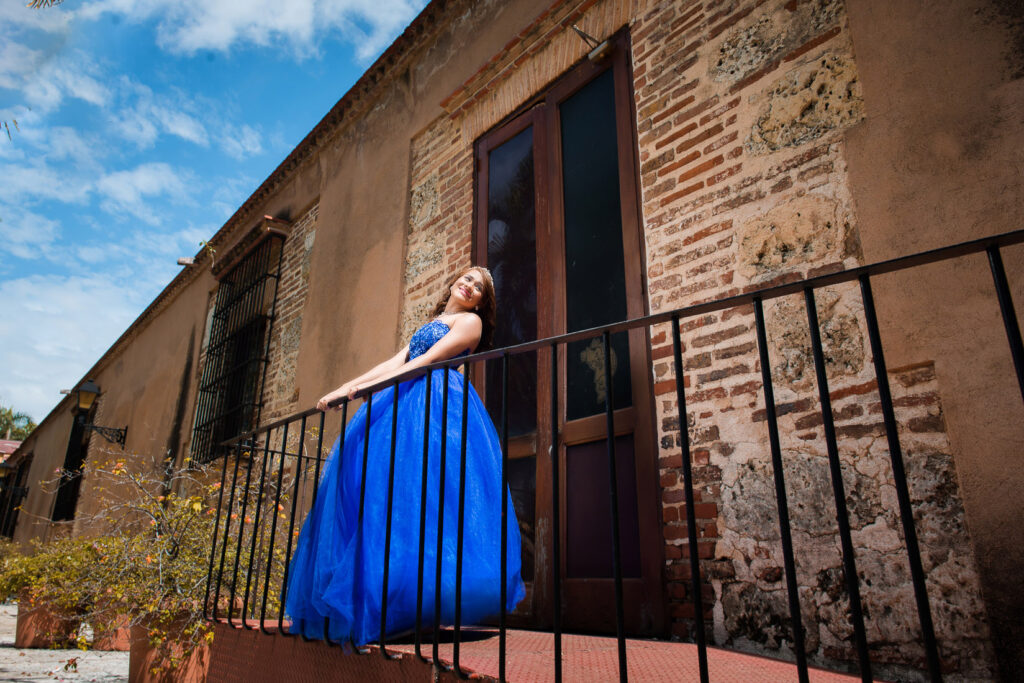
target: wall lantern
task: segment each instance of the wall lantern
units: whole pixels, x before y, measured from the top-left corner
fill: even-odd
[[[80,414],[82,422],[81,426],[85,429],[96,431],[108,441],[119,445],[124,449],[127,433],[127,427],[120,429],[109,427],[105,427],[84,422],[85,416],[91,408],[100,391],[99,387],[93,380],[89,379],[82,383],[72,392],[75,404]]]

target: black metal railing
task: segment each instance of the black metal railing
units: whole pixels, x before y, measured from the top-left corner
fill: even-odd
[[[474,362],[501,361],[501,405],[499,430],[502,449],[502,491],[508,491],[508,365],[512,355],[548,350],[550,356],[553,571],[553,668],[555,681],[562,678],[562,636],[558,459],[558,346],[598,336],[604,349],[604,375],[611,383],[610,337],[615,332],[670,323],[675,379],[692,599],[701,681],[709,681],[707,648],[690,439],[688,429],[680,321],[745,305],[753,309],[789,610],[793,653],[801,682],[809,678],[778,421],[763,302],[796,293],[804,297],[842,555],[842,566],[859,674],[864,681],[872,680],[872,668],[833,413],[815,293],[823,287],[856,282],[859,287],[884,423],[927,670],[931,681],[941,680],[942,672],[906,472],[872,290],[872,277],[984,252],[987,256],[1021,394],[1024,398],[1024,346],[999,250],[1024,242],[1023,230],[758,290],[650,316],[440,362],[358,392],[368,411],[363,447],[358,529],[362,524],[373,392],[425,375],[427,385],[420,501],[415,655],[444,669],[439,653],[441,617],[441,566],[444,513],[438,514],[432,649],[429,659],[423,652],[424,551],[428,455],[431,448],[430,384],[434,370],[444,370],[442,434],[448,434],[448,374],[462,365],[466,378]],[[289,566],[300,522],[315,501],[324,458],[325,413],[308,410],[275,421],[223,444],[235,457],[222,459],[220,493],[210,558],[206,617],[290,637],[284,625]],[[614,393],[609,385],[604,392],[617,638],[620,681],[628,680],[613,420]],[[460,678],[461,593],[466,451],[466,391],[462,397],[460,466],[452,668]],[[379,651],[389,658],[386,630],[395,454],[395,416],[393,412],[388,476]],[[501,514],[501,611],[498,625],[499,679],[506,680],[507,496],[503,496]],[[448,438],[439,444],[439,510],[444,511],[445,479]],[[349,398],[336,400],[341,409],[339,451],[343,450]],[[288,521],[283,541],[277,531],[282,520]],[[325,619],[323,636],[330,645],[329,628]]]

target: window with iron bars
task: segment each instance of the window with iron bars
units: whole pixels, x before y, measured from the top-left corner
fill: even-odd
[[[281,264],[282,238],[271,234],[229,271],[219,284],[214,311],[210,321],[209,340],[198,394],[197,407],[191,446],[191,462],[195,464],[208,462],[220,456],[219,444],[256,426],[259,420]]]

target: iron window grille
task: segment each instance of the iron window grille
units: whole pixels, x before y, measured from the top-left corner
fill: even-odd
[[[191,448],[191,462],[197,464],[211,461],[220,456],[219,444],[255,427],[259,421],[280,272],[283,238],[272,233],[241,261],[231,269],[219,284],[199,392]]]

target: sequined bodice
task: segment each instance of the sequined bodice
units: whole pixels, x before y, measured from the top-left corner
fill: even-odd
[[[450,331],[449,325],[438,319],[433,319],[422,326],[415,332],[410,340],[409,349],[409,359],[411,360],[423,354]],[[466,351],[458,355],[463,355],[469,351]]]

